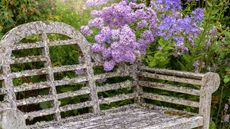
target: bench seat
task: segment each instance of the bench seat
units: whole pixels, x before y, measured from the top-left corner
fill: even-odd
[[[89,114],[81,117],[81,118],[77,117],[65,120],[62,121],[57,124],[51,125],[51,127],[43,127],[43,129],[159,129],[163,128],[165,129],[174,128],[187,129],[188,125],[192,128],[202,126],[203,120],[203,118],[199,116],[195,115],[188,114],[183,112],[174,112],[170,110],[164,109],[159,110],[159,109],[156,110],[148,108],[144,108],[136,105],[131,105],[127,106],[124,106],[117,109],[118,108],[109,110],[93,116]],[[169,115],[171,114],[179,114],[177,115]],[[38,127],[37,125],[34,127]],[[182,125],[186,125],[186,127],[184,126]]]

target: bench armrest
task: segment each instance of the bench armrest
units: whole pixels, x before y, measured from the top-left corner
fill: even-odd
[[[202,79],[202,89],[200,89],[204,91],[202,92],[205,93],[211,94],[215,92],[219,87],[220,83],[220,78],[218,74],[216,73],[209,72],[207,73],[206,73]]]

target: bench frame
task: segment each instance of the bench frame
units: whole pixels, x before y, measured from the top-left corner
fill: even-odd
[[[60,121],[62,120],[60,112],[64,111],[92,106],[94,114],[100,114],[100,109],[99,105],[127,99],[134,98],[137,104],[148,107],[142,98],[145,98],[183,105],[199,108],[199,116],[203,117],[203,129],[209,129],[211,102],[212,93],[218,89],[220,82],[219,74],[209,72],[205,74],[185,72],[170,70],[149,68],[138,63],[128,66],[124,64],[118,68],[115,72],[102,74],[103,75],[94,75],[93,66],[101,65],[98,62],[93,62],[92,58],[96,61],[96,57],[91,54],[89,44],[81,34],[72,27],[66,24],[58,22],[43,22],[39,21],[18,26],[7,33],[2,39],[0,45],[0,67],[3,74],[0,74],[0,78],[3,82],[3,86],[0,90],[0,95],[5,95],[4,102],[0,102],[0,105],[1,119],[8,119],[7,115],[2,115],[3,111],[11,109],[14,114],[18,111],[17,107],[21,105],[26,105],[34,103],[38,103],[51,100],[53,101],[53,108],[37,112],[24,113],[20,116],[26,119],[31,119],[38,116],[42,116],[53,113],[55,114],[55,121]],[[49,50],[49,47],[53,46],[68,45],[72,44],[77,44],[82,51],[85,61],[83,64],[77,65],[57,67],[52,67]],[[143,92],[142,87],[150,87],[163,90],[193,95],[200,96],[200,101],[196,102],[160,95]],[[24,76],[42,75],[46,74],[48,82],[41,84],[24,84],[19,87],[14,87],[12,79]],[[37,61],[46,61],[45,68],[24,71],[15,73],[11,72],[10,65],[14,64],[30,62],[35,62]],[[104,78],[114,77],[116,76],[131,76],[134,80],[131,82],[127,82],[124,84],[116,84],[103,87],[97,87],[95,81]],[[77,69],[85,69],[87,74],[86,77],[56,81],[55,82],[53,73],[75,70]],[[51,94],[43,97],[33,97],[26,99],[16,100],[16,92],[26,91],[44,88],[48,87],[51,89]],[[135,92],[130,94],[116,96],[111,98],[99,99],[97,93],[99,92],[123,88],[129,86],[130,84],[135,88]],[[65,94],[57,94],[56,86],[73,83],[83,82],[88,81],[88,87],[79,91]],[[197,85],[201,85],[200,90],[193,89],[189,88],[177,87],[168,84],[164,84],[139,80],[140,76],[144,77],[191,84]],[[79,95],[88,94],[89,92],[91,100],[83,103],[61,107],[60,106],[59,99]],[[18,58],[12,58],[11,55],[13,50],[31,49],[29,48],[43,48],[43,55]],[[36,43],[18,44],[22,39],[35,34],[42,34],[42,41]],[[49,41],[47,34],[52,34],[50,33],[61,34],[70,37],[70,39],[66,41]],[[191,128],[185,125],[177,127]],[[0,125],[4,125],[4,123],[0,123]],[[174,128],[178,126],[170,126]],[[32,125],[35,127],[38,125]],[[26,128],[24,125],[22,128]]]

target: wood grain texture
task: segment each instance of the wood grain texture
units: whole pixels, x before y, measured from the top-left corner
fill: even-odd
[[[163,113],[163,111],[153,110],[138,107],[134,105],[130,105],[132,106],[128,106],[117,109],[108,111],[104,114],[100,114],[96,116],[76,121],[66,121],[64,120],[60,123],[59,124],[52,127],[42,128],[45,129],[64,129],[62,128],[69,129],[150,129],[148,128],[154,129],[158,129],[162,128],[166,129],[173,129],[182,127],[181,129],[191,128],[196,127],[202,125],[202,117],[196,116],[186,117],[188,118],[181,116],[171,116]]]

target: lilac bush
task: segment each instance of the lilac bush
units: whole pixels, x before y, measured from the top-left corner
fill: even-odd
[[[145,4],[138,4],[129,0],[124,0],[120,2],[113,4],[108,7],[105,7],[100,10],[94,10],[91,14],[93,19],[88,22],[88,25],[81,27],[81,31],[85,36],[89,36],[93,35],[93,29],[98,29],[99,31],[95,36],[95,42],[92,46],[92,51],[96,53],[101,55],[103,62],[105,71],[110,71],[118,64],[122,62],[134,63],[140,56],[146,54],[146,50],[149,45],[154,42],[157,37],[163,38],[170,41],[174,44],[174,56],[179,56],[190,51],[184,42],[188,42],[190,46],[194,46],[194,39],[197,38],[202,28],[199,27],[200,22],[202,21],[203,15],[203,9],[199,8],[193,11],[190,16],[184,16],[181,12],[182,8],[181,5],[180,0],[153,0],[148,8]],[[109,0],[94,0],[95,3],[93,4],[92,0],[87,0],[88,4],[91,6],[96,6],[104,4]],[[90,5],[90,1],[92,2]]]
[[[81,31],[84,35],[89,36],[93,33],[89,28],[96,28],[100,30],[95,36],[96,43],[92,45],[92,51],[101,55],[104,65],[104,69],[107,71],[111,71],[115,66],[117,64],[124,62],[134,63],[140,54],[145,54],[145,51],[149,44],[153,42],[154,40],[156,29],[156,20],[157,22],[156,12],[150,8],[145,6],[144,4],[138,4],[131,2],[121,1],[123,2],[112,4],[111,6],[103,8],[102,10],[96,11],[91,12],[94,19],[90,20],[87,26],[82,26]],[[136,36],[137,29],[141,29],[139,28],[144,29],[140,36]],[[135,28],[131,27],[133,23]]]

